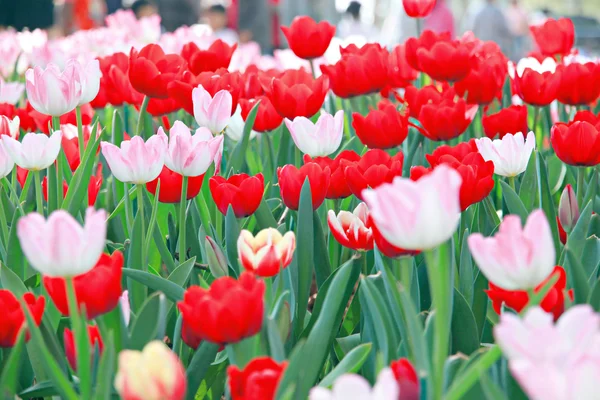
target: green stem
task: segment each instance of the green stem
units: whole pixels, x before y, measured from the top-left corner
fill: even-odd
[[[36,199],[36,211],[41,214],[44,215],[43,201],[43,193],[42,188],[40,171],[35,170],[37,171],[32,171],[34,175],[34,180]]]
[[[148,268],[145,243],[146,241],[145,237],[146,235],[145,219],[144,206],[144,197],[143,199],[144,191],[144,185],[140,184],[136,184],[138,212],[140,213],[141,225],[141,240],[142,246],[140,247],[141,253],[142,270],[147,272]]]
[[[21,215],[24,215],[25,213],[23,209],[19,200],[19,197],[13,184],[9,181],[7,177],[5,177],[4,180],[4,184],[7,186],[10,193],[10,199],[13,204],[19,211]],[[13,182],[17,180],[16,175],[16,167],[13,171]]]
[[[578,167],[577,170],[578,170],[577,179],[577,187],[576,194],[578,207],[582,208],[581,209],[585,208],[585,205],[581,203],[583,203],[584,194],[585,176],[585,167]]]
[[[536,143],[538,148],[542,148],[541,147],[542,142],[540,138],[538,141],[537,127],[539,119],[540,113],[540,107],[534,107],[534,115],[533,128],[532,130],[536,139]],[[526,137],[527,132],[523,132],[523,133]]]
[[[413,267],[413,257],[399,257],[399,267],[398,276],[407,293],[411,293],[410,291],[412,283]]]
[[[309,60],[309,64],[310,64],[311,71],[313,78],[317,79],[316,72],[314,64],[314,62],[311,58],[311,60]]]
[[[147,108],[150,98],[149,96],[145,96],[142,103],[139,113],[138,122],[137,121],[136,131],[135,135],[139,136],[141,135],[143,128],[143,121],[144,115],[146,112]]]
[[[508,181],[510,186],[515,192],[516,193],[515,177],[514,176],[510,176],[509,178],[508,176]]]
[[[8,227],[5,210],[4,203],[0,197],[0,222],[2,237],[3,243],[8,243],[9,237],[9,232]],[[0,189],[2,189],[2,185],[0,183]]]
[[[420,18],[415,18],[416,24],[417,33],[417,37],[419,37],[421,36],[422,28],[422,19]]]
[[[126,223],[128,232],[132,232],[133,215],[132,211],[128,185],[127,183],[123,183],[124,191],[124,203],[125,209]]]
[[[69,276],[66,280],[66,287],[69,313],[71,320],[76,351],[77,371],[80,382],[80,391],[82,400],[91,398],[91,371],[90,354],[88,333],[85,324],[85,319],[82,319],[78,309],[73,278]]]
[[[84,144],[83,127],[82,120],[81,107],[77,105],[76,110],[76,118],[78,137],[80,160],[84,159],[83,158],[84,152]]]
[[[229,344],[226,347],[226,351],[230,361],[230,365],[235,365],[242,370],[250,360],[254,357],[256,340],[257,335],[247,338],[235,343]]]
[[[500,349],[497,345],[494,345],[481,357],[463,372],[453,383],[444,399],[445,400],[456,400],[463,399],[464,396],[479,379],[481,375],[494,364],[501,357],[502,353]]]
[[[183,175],[182,186],[179,215],[179,262],[180,264],[186,261],[187,256],[186,235],[186,215],[187,197],[188,177]]]

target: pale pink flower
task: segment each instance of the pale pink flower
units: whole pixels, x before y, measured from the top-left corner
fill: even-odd
[[[90,102],[96,98],[100,88],[100,79],[102,75],[100,68],[99,62],[96,58],[84,64],[82,64],[76,61],[69,61],[72,62],[77,63],[80,69],[80,83],[82,87],[81,97],[79,101],[79,106]]]
[[[392,371],[390,368],[384,368],[378,375],[375,386],[372,388],[367,380],[360,375],[352,374],[345,374],[336,379],[331,390],[321,387],[316,387],[312,388],[309,394],[309,400],[347,400],[351,399],[370,400],[398,400],[400,398],[400,389]]]
[[[71,62],[66,65],[65,69],[61,72],[58,66],[54,64],[50,64],[44,69],[37,67],[27,70],[26,75],[26,89],[28,99],[34,109],[43,114],[54,116],[60,116],[71,111],[78,105],[82,95],[81,72],[80,67],[75,63]]]
[[[200,127],[206,127],[214,134],[220,134],[226,127],[231,117],[232,101],[231,93],[225,90],[219,90],[213,98],[209,92],[204,89],[202,85],[193,89],[192,94],[194,116]]]
[[[119,302],[121,310],[124,320],[126,326],[129,325],[131,314],[131,307],[130,305],[128,292],[126,289],[119,298]]]
[[[6,116],[0,114],[0,135],[6,135],[11,137],[15,139],[19,139],[20,120],[18,116],[16,116],[11,120]]]
[[[13,105],[17,104],[21,98],[23,94],[25,89],[25,85],[20,82],[5,82],[0,76],[0,103],[7,103]]]
[[[12,171],[14,167],[14,162],[12,158],[6,151],[2,141],[0,141],[0,179],[1,179],[9,175]]]
[[[301,116],[294,118],[294,120],[285,119],[285,123],[291,135],[294,142],[300,151],[312,157],[326,156],[335,152],[339,147],[342,141],[344,124],[344,111],[339,109],[334,116],[323,111],[315,124],[310,119]]]
[[[528,132],[526,140],[523,133],[519,132],[513,135],[507,134],[501,139],[492,140],[487,137],[475,140],[479,152],[486,161],[492,161],[494,164],[494,173],[506,177],[513,177],[523,173],[526,169],[530,158],[535,146],[535,136],[533,132]]]
[[[43,134],[27,133],[21,142],[9,136],[5,135],[0,136],[7,152],[18,166],[28,170],[37,171],[45,169],[54,163],[57,158],[61,148],[61,143],[62,133],[58,131],[49,136]]]

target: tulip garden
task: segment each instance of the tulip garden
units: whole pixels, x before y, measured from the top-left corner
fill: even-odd
[[[0,387],[1,399],[85,399],[174,400],[189,399],[320,400],[599,399],[600,370],[600,191],[597,165],[600,161],[600,63],[582,58],[574,48],[574,27],[569,19],[551,20],[530,29],[538,51],[517,62],[509,61],[497,45],[467,34],[457,39],[427,31],[389,49],[374,43],[344,43],[334,37],[336,27],[301,16],[282,29],[290,48],[265,57],[253,43],[229,46],[197,25],[162,34],[156,17],[138,20],[128,11],[107,16],[107,26],[50,41],[43,32],[0,32]]]

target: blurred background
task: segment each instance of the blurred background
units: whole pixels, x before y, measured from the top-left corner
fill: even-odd
[[[47,30],[51,37],[60,37],[81,29],[88,29],[103,25],[104,17],[121,9],[132,9],[138,18],[159,14],[163,31],[172,32],[181,26],[199,23],[209,25],[215,36],[229,42],[257,41],[266,54],[287,45],[279,29],[279,25],[288,25],[296,15],[309,15],[318,20],[327,20],[337,25],[337,36],[343,39],[356,37],[390,46],[417,34],[416,20],[407,17],[400,0],[222,0],[0,0],[0,30],[11,27],[17,30],[41,28]],[[424,28],[436,31],[450,31],[453,36],[461,36],[464,32],[471,31],[484,40],[496,40],[512,59],[520,58],[532,50],[528,25],[542,23],[546,18],[571,17],[574,23],[576,34],[576,45],[581,54],[594,57],[600,55],[600,9],[598,0],[438,0],[435,9],[423,22]]]

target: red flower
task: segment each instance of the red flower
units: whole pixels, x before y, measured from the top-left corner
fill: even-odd
[[[290,48],[296,56],[305,59],[312,59],[323,56],[329,45],[337,29],[327,21],[322,21],[318,23],[308,16],[296,16],[289,27],[281,26],[281,29],[287,39]]]
[[[333,237],[343,246],[358,251],[368,251],[373,249],[374,245],[373,235],[370,226],[372,222],[369,218],[369,213],[368,208],[365,203],[360,203],[353,212],[342,210],[336,215],[334,210],[329,210],[327,216],[327,222]]]
[[[249,65],[241,76],[243,84],[241,90],[240,97],[246,99],[252,99],[266,94],[261,81],[263,79],[267,87],[270,86],[270,82],[272,78],[277,78],[281,76],[282,72],[273,69],[266,71],[259,70],[256,65]]]
[[[243,120],[246,121],[250,112],[257,102],[260,101],[253,127],[253,130],[260,132],[266,132],[274,130],[280,126],[283,121],[283,117],[276,110],[267,96],[260,96],[253,99],[240,99],[241,113]]]
[[[109,66],[107,76],[103,75],[106,80],[106,94],[109,103],[115,106],[119,106],[125,103],[133,105],[138,105],[142,103],[144,95],[133,88],[132,84],[129,78],[129,58],[126,54],[118,52],[108,57],[106,61]]]
[[[513,79],[513,87],[517,95],[526,103],[536,106],[546,106],[556,100],[561,81],[560,72],[545,71],[541,73],[527,67],[521,74],[515,73]]]
[[[264,179],[262,174],[260,173],[255,176],[250,176],[243,173],[241,174],[233,175],[226,179],[220,176],[214,176],[210,178],[209,183],[212,197],[219,211],[225,216],[230,205],[233,209],[234,213],[237,218],[242,218],[251,215],[256,211],[260,204],[263,196],[264,186]]]
[[[395,105],[387,100],[383,100],[378,105],[378,109],[371,110],[366,117],[356,112],[352,114],[353,121],[352,124],[356,132],[356,134],[364,145],[370,148],[386,149],[396,147],[402,144],[408,134],[408,121],[409,115],[408,110],[401,112],[397,110]]]
[[[65,131],[77,131],[77,126],[61,126],[61,130],[63,130],[63,135],[61,139],[61,145],[70,167],[71,171],[75,171],[80,166],[79,141],[77,134],[69,138],[69,135],[65,134]],[[87,148],[91,134],[91,125],[84,125],[83,128],[84,149]],[[96,152],[97,154],[99,151],[99,143]]]
[[[25,315],[19,301],[11,291],[4,289],[0,289],[0,304],[2,311],[0,319],[0,347],[5,348],[9,348],[14,346],[20,331],[26,324],[26,320]],[[39,326],[42,320],[43,314],[45,307],[45,299],[42,295],[36,299],[34,293],[26,292],[22,298],[28,306],[30,312],[37,326]],[[29,333],[26,337],[28,340]]]
[[[91,176],[88,186],[88,205],[93,206],[101,189],[103,180],[102,171],[102,164],[98,164],[97,168],[97,172],[95,176]],[[48,179],[46,175],[42,181],[42,191],[44,199],[48,202]],[[67,182],[63,180],[63,198],[66,197],[68,190],[68,186]]]
[[[430,14],[435,6],[437,0],[403,0],[403,6],[406,13],[409,17],[416,18],[423,18]]]
[[[189,115],[194,115],[193,108],[192,91],[197,85],[195,76],[190,71],[185,71],[180,79],[173,81],[168,84],[167,89],[169,95],[169,99],[174,101],[178,107],[184,109]]]
[[[560,83],[557,93],[557,100],[565,104],[574,105],[584,105],[589,104],[597,100],[600,95],[600,64],[593,62],[589,62],[584,64],[576,63],[572,63],[568,65],[559,65],[557,69],[560,77]]]
[[[546,56],[565,55],[569,54],[574,44],[575,32],[573,22],[568,18],[561,18],[557,20],[549,18],[541,25],[529,27],[536,43],[541,53]]]
[[[442,93],[441,97],[422,106],[418,118],[423,128],[420,132],[431,140],[438,141],[454,139],[464,133],[472,121],[477,111],[477,106],[467,106],[465,100],[461,98],[455,99],[454,89],[450,88]]]
[[[528,117],[527,106],[510,106],[503,109],[494,114],[488,115],[483,114],[482,123],[486,136],[493,140],[497,134],[501,138],[507,134],[514,134],[520,132],[525,134],[529,131],[528,124]]]
[[[38,112],[38,111],[32,109],[29,113],[35,124],[36,128],[32,129],[47,134],[48,136],[50,132],[49,127],[52,117]],[[94,113],[92,107],[88,104],[81,105],[82,123],[85,126],[91,124]],[[69,124],[77,127],[76,111],[74,110],[65,114],[60,117],[60,126]]]
[[[324,202],[330,183],[330,170],[327,166],[323,168],[315,162],[310,162],[304,164],[301,168],[297,168],[293,165],[289,164],[282,167],[278,167],[277,172],[281,195],[284,204],[289,208],[293,210],[298,210],[302,187],[307,177],[310,185],[313,210],[316,210]]]
[[[403,100],[407,103],[411,118],[418,118],[422,107],[431,102],[439,103],[442,98],[442,94],[435,85],[428,85],[419,89],[413,86],[409,86],[405,89],[404,98]]]
[[[34,110],[28,100],[24,107],[15,109],[15,116],[19,116],[20,122],[20,129],[26,132],[32,132],[37,130],[37,126],[35,121],[30,114]],[[9,114],[4,114],[7,115]]]
[[[346,182],[344,171],[347,166],[362,159],[357,153],[351,150],[344,150],[334,159],[327,157],[318,157],[312,158],[308,155],[304,154],[304,163],[307,164],[313,162],[319,165],[322,169],[329,168],[331,173],[329,187],[327,191],[326,198],[331,199],[338,199],[345,198],[353,194]]]
[[[196,82],[195,87],[199,84],[203,86],[213,97],[221,90],[225,90],[231,93],[232,99],[232,106],[231,115],[233,115],[237,108],[238,102],[243,86],[242,75],[238,72],[229,72],[225,67],[212,72],[203,72],[196,77]],[[191,100],[191,90],[190,92],[190,102]]]
[[[263,281],[256,279],[253,274],[243,271],[238,280],[230,277],[222,277],[215,280],[209,289],[205,289],[198,286],[192,286],[186,290],[183,301],[178,302],[178,306],[183,316],[183,320],[198,338],[219,344],[234,343],[248,337],[253,336],[261,330],[263,317],[265,285]]]
[[[184,343],[191,348],[195,350],[200,345],[202,341],[200,337],[196,336],[194,332],[184,320],[182,321],[181,336]]]
[[[13,105],[8,103],[1,103],[0,101],[0,115],[6,116],[7,117],[12,120],[17,114],[16,113],[17,108]]]
[[[287,362],[285,361],[278,363],[269,357],[264,356],[255,358],[247,364],[242,371],[235,364],[228,367],[227,372],[229,379],[229,384],[232,400],[270,400],[274,399],[278,384],[287,366]]]
[[[568,123],[558,123],[553,126],[551,130],[551,140],[552,146],[558,158],[567,164],[575,166],[594,166],[600,163],[600,118],[588,111],[580,111],[575,116],[573,120]]]
[[[418,76],[418,71],[416,70],[408,64],[406,56],[406,46],[403,44],[399,44],[394,47],[394,49],[390,52],[388,60],[388,86],[392,88],[403,88],[410,85]]]
[[[403,256],[411,256],[415,255],[419,253],[419,251],[407,250],[397,247],[389,243],[381,234],[373,220],[370,215],[368,223],[372,231],[374,242],[380,252],[389,258],[395,258]]]
[[[422,71],[417,53],[420,49],[427,50],[431,50],[436,43],[441,42],[447,42],[451,41],[450,33],[446,32],[438,34],[430,30],[425,30],[419,38],[410,37],[405,43],[406,49],[406,57],[408,64],[418,71]]]
[[[165,166],[163,166],[160,175],[154,180],[146,184],[146,189],[155,196],[157,188],[159,179],[160,181],[159,202],[166,203],[179,203],[181,199],[181,195],[183,180],[182,175],[172,171]],[[197,196],[201,189],[204,177],[204,174],[196,177],[188,177],[187,198],[189,200]]]
[[[556,266],[552,274],[535,288],[536,293],[542,289],[553,275],[559,273],[559,279],[545,296],[540,305],[546,312],[552,312],[556,321],[564,311],[564,306],[566,283],[566,274],[564,270],[561,266]],[[521,312],[529,301],[529,297],[527,291],[510,291],[500,288],[489,281],[489,289],[485,291],[492,302],[493,308],[500,315],[503,303],[507,307],[511,308],[517,312]],[[569,297],[573,300],[573,292],[571,288],[567,293]]]
[[[420,166],[411,167],[411,179],[417,180],[421,177],[428,174],[437,166],[441,164],[445,164],[455,169],[461,175],[462,181],[460,192],[460,199],[461,209],[465,210],[472,204],[474,204],[482,200],[490,194],[494,186],[494,181],[493,177],[494,169],[494,165],[492,161],[485,161],[478,151],[474,140],[472,140],[453,147],[445,145],[439,147],[430,155],[425,155],[431,167],[427,168]]]
[[[181,108],[179,104],[175,99],[169,98],[150,98],[147,107],[147,111],[150,115],[155,116],[159,116],[171,113],[177,111]]]
[[[556,220],[559,233],[559,238],[560,242],[564,245],[566,245],[568,237],[567,234],[562,225],[560,222],[560,220],[557,215]]]
[[[189,70],[195,75],[197,75],[203,72],[212,72],[222,68],[228,68],[233,54],[238,45],[236,44],[230,46],[219,38],[211,44],[209,48],[205,50],[201,50],[194,42],[190,42],[183,46],[181,53],[182,58],[187,61]]]
[[[471,69],[470,52],[466,45],[457,40],[452,41],[439,41],[429,50],[421,47],[417,52],[418,63],[421,70],[435,80],[442,81],[458,81],[465,78]]]
[[[168,98],[167,86],[169,82],[179,79],[183,73],[186,67],[186,63],[184,59],[176,54],[165,54],[161,47],[156,44],[149,44],[142,48],[139,52],[133,48],[131,49],[129,65],[129,79],[134,89],[143,94],[150,97],[161,98]]]
[[[103,254],[91,271],[84,274],[78,275],[74,279],[75,292],[79,308],[85,306],[86,313],[88,319],[93,319],[98,316],[108,312],[116,307],[122,292],[121,278],[124,258],[120,251],[116,251],[111,255]],[[69,314],[69,310],[66,293],[65,278],[43,276],[43,282],[44,286],[59,311],[66,316]]]
[[[466,101],[471,104],[489,104],[496,98],[501,99],[502,95],[502,90],[508,71],[506,58],[502,53],[498,45],[493,42],[485,42],[480,50],[476,51],[472,57],[470,72],[465,78],[455,83],[454,87],[458,95],[462,97],[467,94]]]
[[[409,360],[405,358],[402,358],[391,363],[390,366],[400,388],[400,400],[418,400],[420,397],[420,385],[418,376],[416,370]]]
[[[69,364],[74,371],[78,370],[77,369],[76,348],[73,333],[69,328],[65,328],[63,332],[63,341],[65,350],[65,354],[67,358]],[[99,354],[101,354],[103,350],[103,343],[100,331],[97,326],[93,325],[89,325],[87,326],[89,342],[91,351],[90,352],[93,356],[94,348],[97,344],[99,350]]]
[[[402,169],[404,156],[402,152],[398,152],[395,156],[391,156],[384,151],[379,149],[373,149],[366,152],[359,161],[346,166],[344,173],[347,185],[355,196],[362,200],[361,194],[364,189],[377,187],[384,183],[391,183],[394,177],[402,175]]]
[[[326,76],[322,76],[315,80],[310,74],[302,69],[296,70],[287,70],[278,78],[272,78],[269,84],[263,86],[272,104],[279,114],[286,118],[293,119],[298,116],[303,116],[309,118],[316,114],[320,109],[324,102],[329,86],[329,80]]]

